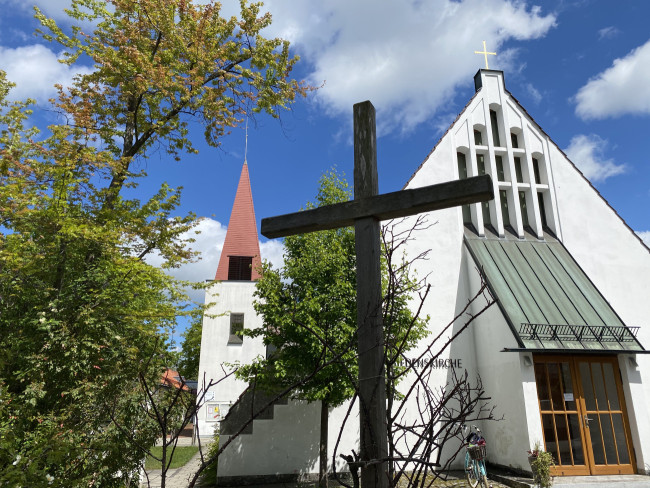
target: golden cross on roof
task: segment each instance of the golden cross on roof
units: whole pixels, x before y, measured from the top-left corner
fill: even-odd
[[[488,55],[496,55],[496,52],[487,52],[486,43],[485,39],[483,42],[483,51],[475,51],[475,54],[482,54],[486,57],[485,58],[486,69],[489,69],[488,62]]]

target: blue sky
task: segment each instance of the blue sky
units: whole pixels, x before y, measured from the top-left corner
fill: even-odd
[[[561,149],[565,151],[634,231],[650,243],[650,155],[646,142],[650,124],[650,2],[639,0],[600,1],[592,0],[550,0],[539,7],[528,1],[486,0],[354,0],[270,0],[265,6],[275,18],[266,35],[288,38],[300,60],[294,75],[322,88],[297,103],[277,121],[264,116],[250,121],[247,155],[257,219],[297,210],[315,195],[319,174],[334,165],[352,177],[352,103],[370,99],[377,109],[380,192],[400,190],[473,94],[473,75],[484,66],[484,57],[474,54],[486,39],[488,50],[498,52],[489,58],[490,68],[504,70],[506,86]],[[200,225],[203,232],[196,244],[205,260],[178,271],[182,277],[200,280],[213,277],[244,157],[244,126],[225,137],[219,150],[197,143],[201,153],[174,163],[165,153],[153,154],[145,166],[150,178],[137,190],[145,199],[163,180],[185,189],[180,213],[191,211],[206,219]],[[0,66],[18,86],[16,96],[38,99],[37,116],[48,121],[47,102],[54,83],[67,83],[74,72],[89,69],[83,66],[66,67],[57,63],[57,47],[44,45],[32,33],[36,26],[27,0],[0,0]],[[32,0],[53,17],[63,21],[62,10],[69,0]],[[263,240],[262,255],[279,263],[282,245]],[[235,15],[238,2],[224,0],[224,12]],[[191,135],[198,142],[203,136],[198,125]]]

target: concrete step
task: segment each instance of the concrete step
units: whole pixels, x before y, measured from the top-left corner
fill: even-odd
[[[574,476],[554,477],[552,488],[650,488],[650,477],[642,475],[611,475],[607,476]],[[513,488],[532,488],[536,486],[531,478],[504,472],[496,471],[490,471],[488,468],[488,478]]]

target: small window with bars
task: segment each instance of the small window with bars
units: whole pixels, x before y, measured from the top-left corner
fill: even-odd
[[[504,227],[510,227],[510,220],[508,204],[507,192],[504,190],[500,190],[499,193],[501,208],[503,223]]]
[[[229,337],[228,344],[243,344],[244,313],[230,313],[230,332]]]
[[[252,257],[248,256],[229,256],[228,279],[229,280],[251,281],[252,277]]]

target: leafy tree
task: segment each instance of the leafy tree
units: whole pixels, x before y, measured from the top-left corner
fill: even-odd
[[[180,356],[178,362],[178,372],[187,379],[198,379],[202,329],[202,316],[197,316],[183,334],[183,341],[181,347]],[[199,377],[199,382],[202,380]]]
[[[357,350],[355,240],[353,228],[348,227],[287,237],[285,241],[284,268],[277,270],[264,261],[262,277],[257,284],[255,310],[264,318],[264,327],[245,332],[250,335],[263,337],[265,343],[275,350],[267,359],[259,358],[254,364],[241,366],[236,374],[258,386],[273,390],[297,383],[305,378],[311,377],[294,395],[305,400],[321,402],[320,446],[320,485],[327,486],[327,459],[328,409],[339,406],[355,395],[358,371]],[[386,354],[401,354],[415,344],[425,333],[425,321],[414,319],[407,306],[408,294],[398,296],[393,295],[384,304],[387,346]],[[333,170],[321,176],[319,190],[314,203],[307,203],[307,209],[350,200],[351,193],[345,180]],[[384,292],[388,285],[390,272],[384,260],[383,267]]]
[[[69,13],[74,25],[66,31],[37,10],[44,39],[64,47],[63,61],[71,64],[81,59],[93,61],[93,72],[76,77],[71,88],[59,87],[58,100],[52,103],[66,123],[50,126],[47,133],[37,137],[28,103],[6,102],[11,85],[0,72],[0,333],[4,339],[0,355],[0,484],[10,486],[125,486],[133,483],[145,451],[156,438],[156,424],[146,411],[152,405],[144,400],[141,384],[156,385],[170,357],[165,340],[178,315],[188,314],[184,285],[146,262],[145,257],[156,252],[167,267],[176,267],[194,256],[181,236],[194,226],[193,216],[174,217],[181,193],[165,184],[146,201],[125,198],[125,189],[135,187],[143,172],[134,172],[134,161],[145,159],[153,148],[164,147],[173,157],[195,151],[188,136],[188,122],[194,119],[204,124],[206,141],[212,145],[248,111],[264,111],[274,116],[306,88],[289,77],[294,62],[284,41],[264,38],[260,31],[270,23],[270,15],[259,16],[260,5],[241,3],[241,20],[220,18],[220,4],[195,5],[189,0],[73,0]],[[91,34],[85,33],[79,23],[96,26]]]

